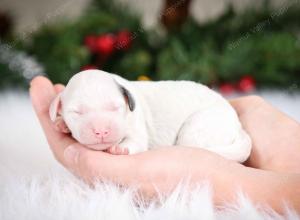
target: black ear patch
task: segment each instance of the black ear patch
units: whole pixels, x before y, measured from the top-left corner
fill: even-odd
[[[125,88],[121,86],[121,90],[123,95],[128,103],[128,104],[130,111],[134,111],[135,107],[135,101],[130,92]]]
[[[117,84],[121,92],[125,99],[128,104],[130,111],[134,111],[135,107],[135,101],[131,93],[124,87],[118,83]]]

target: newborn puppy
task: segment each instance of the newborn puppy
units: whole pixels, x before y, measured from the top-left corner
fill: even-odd
[[[241,126],[236,113],[229,103],[217,93],[198,83],[187,81],[176,81],[140,82],[129,81],[116,75],[97,70],[87,70],[73,76],[64,90],[53,101],[50,107],[50,119],[56,123],[58,129],[63,132],[71,132],[73,137],[82,144],[94,150],[105,150],[114,154],[131,154],[162,146],[179,145],[204,148],[219,154],[229,159],[242,162],[248,158],[251,150],[251,140]]]

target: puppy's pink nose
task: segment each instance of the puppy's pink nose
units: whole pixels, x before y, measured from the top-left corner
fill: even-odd
[[[100,129],[102,130],[98,129],[95,129],[94,132],[97,137],[104,138],[108,136],[110,132],[109,129]]]

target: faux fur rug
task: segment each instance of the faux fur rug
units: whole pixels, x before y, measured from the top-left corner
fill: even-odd
[[[152,204],[145,206],[142,201],[134,201],[132,190],[122,190],[111,184],[98,184],[95,190],[88,187],[70,174],[55,161],[49,149],[30,104],[28,96],[23,93],[8,93],[0,94],[0,220],[46,220],[51,219],[60,220],[65,219],[80,220],[141,219],[186,219],[264,219],[300,219],[294,211],[287,208],[284,215],[279,215],[263,204],[258,207],[254,205],[242,194],[237,192],[237,199],[235,203],[217,210],[212,206],[212,194],[208,184],[201,184],[198,189],[188,193],[184,186],[179,186],[170,197],[158,204]],[[280,93],[281,100],[279,104],[285,104],[281,106],[277,106],[295,118],[300,121],[299,109],[300,105],[300,95],[292,96]],[[275,96],[276,101],[276,93],[266,93],[270,97]]]

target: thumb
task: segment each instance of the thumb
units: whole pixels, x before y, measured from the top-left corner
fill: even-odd
[[[135,167],[133,163],[135,160],[133,156],[127,155],[114,155],[104,152],[100,151],[96,151],[89,149],[78,143],[74,143],[64,149],[64,165],[73,173],[82,179],[87,183],[92,184],[96,181],[102,180],[106,180],[122,185],[128,186],[134,180],[133,175],[134,173],[133,168]]]

